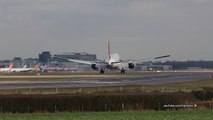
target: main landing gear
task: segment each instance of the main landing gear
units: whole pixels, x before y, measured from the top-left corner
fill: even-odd
[[[100,69],[100,74],[104,74],[104,72],[105,72],[103,68]]]
[[[104,68],[101,68],[100,70],[100,74],[104,74],[105,72]],[[120,71],[121,74],[125,74],[125,69],[123,67]]]
[[[123,67],[120,72],[121,74],[125,74],[125,69]]]

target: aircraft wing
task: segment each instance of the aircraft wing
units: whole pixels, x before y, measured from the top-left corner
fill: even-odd
[[[119,64],[132,63],[142,63],[146,61],[150,61],[158,59],[166,58],[172,56],[170,55],[163,55],[165,56],[160,56],[152,58],[145,59],[137,60],[132,60],[122,61],[116,62],[112,62],[112,64]]]
[[[99,61],[90,61],[82,60],[72,59],[59,57],[55,56],[55,58],[57,58],[67,60],[71,62],[73,62],[83,64],[90,65],[95,64],[99,66],[107,65],[103,62]]]
[[[78,63],[90,65],[95,63],[92,61],[87,61],[81,60],[71,59],[67,59],[68,61]]]
[[[170,57],[172,55],[162,55],[164,56],[160,56],[152,58],[145,59],[139,60],[133,60],[134,63],[142,63],[146,61],[150,61],[164,58]]]
[[[128,69],[132,69],[136,66],[134,65],[138,63],[143,63],[147,61],[150,61],[158,59],[170,57],[170,55],[163,55],[165,56],[160,56],[148,59],[136,60],[129,60],[125,61],[113,62],[111,63],[112,65],[117,67],[119,69],[123,69],[121,68]]]

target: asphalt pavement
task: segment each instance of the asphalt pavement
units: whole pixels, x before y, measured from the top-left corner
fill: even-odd
[[[67,88],[86,87],[95,87],[106,86],[135,85],[147,85],[162,84],[171,83],[184,82],[201,80],[205,80],[209,78],[209,76],[213,76],[213,73],[203,72],[205,73],[178,73],[180,74],[175,73],[151,75],[133,76],[118,77],[114,77],[86,78],[68,78],[64,79],[42,80],[25,80],[5,81],[0,81],[0,89],[9,89],[28,88]]]

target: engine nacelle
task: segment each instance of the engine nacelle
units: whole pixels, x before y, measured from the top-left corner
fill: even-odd
[[[133,63],[128,63],[128,68],[130,69],[134,69],[135,68],[135,64]]]
[[[96,65],[97,64],[93,64],[92,63],[91,68],[95,70],[98,69]]]

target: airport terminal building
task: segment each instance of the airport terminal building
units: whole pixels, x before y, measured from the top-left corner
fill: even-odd
[[[53,55],[55,56],[64,58],[75,59],[82,60],[93,61],[97,60],[96,55],[97,54],[90,54],[85,52],[77,53],[74,52],[70,53],[65,53]]]

